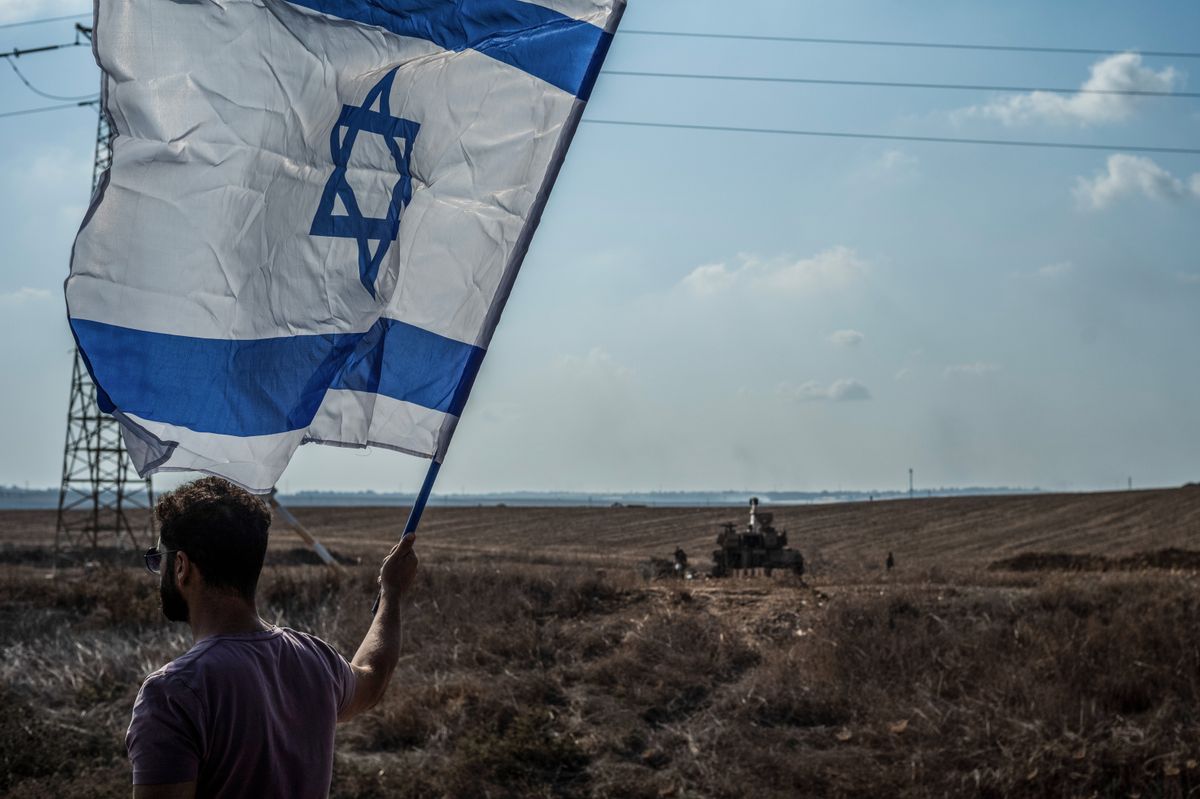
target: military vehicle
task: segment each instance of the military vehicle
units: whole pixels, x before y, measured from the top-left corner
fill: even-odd
[[[787,532],[776,530],[772,525],[773,513],[758,513],[758,498],[750,498],[750,514],[749,523],[744,532],[738,532],[733,523],[724,523],[717,539],[717,549],[713,551],[713,565],[711,577],[726,577],[738,571],[752,573],[760,569],[769,577],[774,570],[789,570],[798,577],[804,575],[804,558],[800,552],[788,548]]]

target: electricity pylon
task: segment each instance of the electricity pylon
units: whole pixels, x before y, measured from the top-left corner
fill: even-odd
[[[55,563],[65,548],[95,552],[104,540],[111,541],[117,546],[139,548],[143,540],[148,542],[152,531],[153,490],[150,479],[139,479],[133,469],[122,440],[118,420],[98,409],[95,387],[77,348],[74,358],[55,539]],[[93,192],[110,164],[112,131],[102,107],[98,122],[92,188]],[[90,39],[91,29],[79,26],[79,30]]]

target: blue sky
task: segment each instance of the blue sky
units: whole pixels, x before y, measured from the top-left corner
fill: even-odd
[[[578,134],[439,479],[440,491],[897,488],[914,468],[918,485],[1016,485],[1074,489],[1176,484],[1200,478],[1200,156],[913,144],[583,125]],[[590,118],[823,130],[1193,147],[1200,141],[1199,100],[740,84],[608,76],[601,79],[586,115]],[[71,241],[88,199],[95,117],[91,108],[0,119],[0,199],[6,255],[0,277],[0,368],[8,377],[0,444],[0,483],[58,484],[72,351],[61,296]],[[909,3],[632,0],[623,27],[637,29],[1178,51],[1194,50],[1200,7],[1190,3]],[[619,34],[608,61],[609,69],[881,80],[1198,91],[1200,59],[984,52],[694,40]],[[425,463],[390,452],[360,452],[303,447],[281,483],[286,488],[415,490]],[[99,79],[88,49],[25,57],[17,63],[37,87],[56,95],[86,95]],[[0,50],[72,40],[70,22],[0,29]],[[0,23],[87,10],[78,0],[17,0],[0,6]],[[0,112],[47,105],[0,64]]]

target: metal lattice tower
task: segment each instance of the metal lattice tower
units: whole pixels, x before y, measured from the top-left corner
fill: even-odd
[[[56,563],[62,551],[69,549],[94,553],[106,540],[119,547],[138,547],[151,536],[153,495],[151,482],[137,477],[124,447],[117,419],[99,411],[95,387],[79,353],[75,350],[55,540]],[[92,192],[111,163],[111,127],[102,109],[98,121]]]

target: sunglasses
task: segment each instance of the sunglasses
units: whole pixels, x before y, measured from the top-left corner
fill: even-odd
[[[168,553],[178,551],[178,550],[160,550],[156,547],[150,547],[144,554],[144,559],[147,570],[153,574],[160,574],[161,567],[163,556]]]

